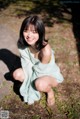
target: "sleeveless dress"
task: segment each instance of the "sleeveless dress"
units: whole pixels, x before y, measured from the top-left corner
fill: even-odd
[[[54,53],[53,49],[52,52],[52,54],[50,62],[46,64],[41,63],[41,61],[40,60],[35,58],[33,54],[31,53],[29,48],[28,47],[24,49],[19,49],[20,53],[21,60],[21,64],[25,75],[25,78],[20,88],[20,93],[23,97],[25,103],[26,102],[29,104],[33,104],[35,100],[36,101],[40,100],[41,97],[40,92],[36,90],[34,83],[35,79],[36,79],[43,76],[50,76],[54,77],[57,81],[59,83],[60,83],[64,80],[59,68],[55,62]]]

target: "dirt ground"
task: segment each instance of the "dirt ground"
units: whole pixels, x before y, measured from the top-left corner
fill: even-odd
[[[73,28],[73,24],[70,22],[54,22],[54,23],[51,27],[47,25],[46,26],[46,38],[48,38],[52,48],[54,49],[55,53],[56,62],[60,68],[64,78],[64,82],[54,89],[56,101],[56,103],[52,110],[50,108],[46,106],[46,98],[45,94],[42,94],[42,98],[39,102],[35,102],[35,104],[29,106],[23,102],[22,98],[19,93],[19,88],[21,84],[18,82],[13,80],[13,79],[10,74],[10,70],[11,71],[19,67],[20,67],[20,63],[19,54],[17,47],[17,41],[18,39],[20,26],[25,16],[19,17],[14,14],[10,14],[9,10],[13,7],[10,6],[9,8],[5,9],[1,9],[0,14],[0,111],[3,110],[8,110],[9,112],[9,118],[12,119],[80,119],[80,72],[79,57],[76,45],[76,38],[74,37]],[[44,14],[38,14],[40,16]]]

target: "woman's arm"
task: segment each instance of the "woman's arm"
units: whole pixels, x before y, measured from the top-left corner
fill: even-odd
[[[28,77],[26,76],[30,74],[31,75],[32,70],[32,66],[33,66],[30,60],[30,58],[28,54],[28,51],[27,50],[23,50],[19,49],[21,61],[21,63],[25,76]]]
[[[42,49],[41,50],[39,54],[39,59],[42,63],[46,64],[50,62],[51,58],[51,48],[49,44],[48,44]]]

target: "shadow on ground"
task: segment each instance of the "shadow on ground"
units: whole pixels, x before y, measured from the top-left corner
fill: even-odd
[[[21,83],[17,81],[14,80],[12,76],[13,71],[16,69],[21,67],[20,59],[19,56],[18,56],[14,54],[10,51],[7,49],[1,49],[0,52],[0,60],[2,60],[6,65],[9,70],[9,72],[5,73],[5,75],[4,76],[7,81],[12,81],[14,83],[13,88],[14,92],[20,96],[21,98],[19,91],[19,90]]]

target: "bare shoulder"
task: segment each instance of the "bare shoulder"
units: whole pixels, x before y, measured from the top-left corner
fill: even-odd
[[[50,44],[48,44],[41,50],[42,54],[44,54],[45,56],[49,55],[47,56],[51,55],[51,48]]]
[[[39,54],[40,58],[40,61],[43,63],[49,63],[49,62],[51,58],[51,47],[48,43],[43,49],[42,48]]]

